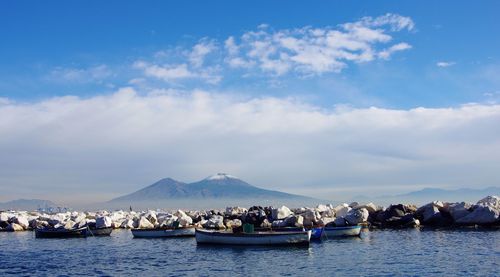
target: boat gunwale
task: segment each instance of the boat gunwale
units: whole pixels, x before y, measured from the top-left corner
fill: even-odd
[[[304,235],[308,235],[309,231],[298,231],[280,232],[268,231],[264,232],[244,233],[235,233],[224,231],[217,231],[196,229],[196,233],[200,233],[204,235],[212,236],[229,237],[258,237],[279,236]]]

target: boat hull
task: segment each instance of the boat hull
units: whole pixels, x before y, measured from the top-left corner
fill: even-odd
[[[35,229],[35,237],[38,238],[65,238],[82,237],[86,237],[86,228],[82,228],[78,229],[69,230],[63,229]]]
[[[202,244],[229,245],[269,245],[267,246],[276,245],[309,245],[311,235],[311,231],[285,232],[266,232],[244,233],[234,233],[222,231],[201,230],[197,229],[196,232],[196,239],[197,243]]]
[[[135,238],[158,238],[181,237],[191,237],[195,236],[195,228],[180,228],[176,229],[133,229],[131,230],[134,237]]]
[[[86,236],[110,236],[113,230],[113,228],[109,227],[108,228],[90,229],[86,229]]]
[[[323,237],[328,238],[349,237],[355,236],[359,236],[361,231],[361,226],[347,226],[343,227],[324,227],[323,232]]]

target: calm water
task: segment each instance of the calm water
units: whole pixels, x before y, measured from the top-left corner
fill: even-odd
[[[375,231],[363,233],[362,238],[333,240],[314,243],[308,248],[230,247],[219,247],[197,246],[194,238],[176,239],[133,239],[129,230],[115,230],[111,237],[72,239],[35,239],[33,232],[7,233],[0,233],[0,277],[8,274],[46,276],[59,275],[109,275],[114,276],[138,274],[145,276],[166,276],[247,275],[260,276],[264,275],[355,276],[421,276],[440,275],[457,276],[461,275],[490,276],[499,276],[500,260],[500,231],[425,231],[413,230],[391,231]]]

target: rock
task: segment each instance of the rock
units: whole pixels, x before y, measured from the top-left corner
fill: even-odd
[[[340,217],[344,217],[351,209],[348,205],[344,203],[344,204],[338,206],[334,208],[335,212],[335,216],[338,218]]]
[[[303,224],[306,226],[311,226],[316,224],[317,222],[321,217],[321,215],[316,210],[312,209],[308,209],[303,213],[300,215],[304,217]]]
[[[418,218],[422,220],[425,225],[444,226],[451,224],[453,220],[450,214],[446,212],[446,208],[444,208],[444,204],[440,201],[434,201],[419,208],[416,212]]]
[[[279,220],[274,220],[272,223],[272,227],[275,228],[281,228],[289,226],[287,225],[287,221],[285,219],[281,219]]]
[[[272,216],[273,220],[284,219],[291,215],[293,215],[292,214],[291,210],[287,207],[286,206],[282,206],[282,207],[276,209],[272,209]]]
[[[225,215],[232,216],[240,216],[245,213],[247,212],[247,210],[246,208],[238,207],[226,207],[226,210]]]
[[[234,220],[228,220],[225,225],[227,226],[225,227],[232,229],[232,228],[236,228],[242,226],[242,224],[241,220],[237,219],[232,219]]]
[[[344,218],[342,217],[338,217],[333,221],[335,222],[333,222],[335,226],[340,226],[338,227],[345,226],[348,224]]]
[[[96,228],[107,228],[112,226],[112,219],[108,216],[99,216],[97,217],[96,218]]]
[[[223,221],[223,217],[219,215],[214,215],[202,225],[204,226],[202,227],[209,229],[225,229],[225,226]]]
[[[265,228],[270,228],[272,227],[272,223],[270,222],[266,219],[264,219],[262,223],[261,222],[260,227]]]
[[[295,227],[303,227],[304,225],[304,218],[302,216],[298,215],[299,216],[294,216],[291,218],[295,219],[291,222],[291,224],[292,222]]]
[[[130,219],[125,219],[120,226],[121,228],[130,229],[138,227],[134,224],[134,220]]]
[[[359,206],[359,203],[357,202],[353,202],[348,205],[348,206],[352,208]]]
[[[317,225],[321,226],[325,226],[331,222],[334,222],[335,218],[333,217],[324,217],[320,219],[317,223]]]
[[[75,228],[76,223],[74,221],[70,220],[69,220],[64,224],[64,228],[68,230],[71,230]]]
[[[151,210],[147,212],[144,216],[151,224],[156,225],[154,224],[158,223],[157,216],[156,212]]]
[[[319,213],[326,212],[330,211],[329,207],[325,205],[321,204],[316,207],[316,211],[321,212]]]
[[[455,222],[464,217],[470,214],[472,210],[472,204],[464,202],[460,202],[462,203],[453,203],[449,205],[448,205],[447,209],[450,214]]]
[[[493,209],[500,210],[500,197],[496,196],[488,196],[478,201],[477,204],[481,204],[492,207]]]
[[[360,223],[366,222],[368,219],[369,213],[367,209],[363,208],[359,209],[352,210],[350,211],[346,214],[345,219],[350,225],[356,225]]]
[[[267,217],[266,213],[262,207],[260,207],[254,206],[249,209],[248,212],[241,216],[241,219],[243,223],[253,224],[255,226],[260,226]]]
[[[145,216],[141,216],[139,220],[137,225],[139,229],[153,229],[155,227]]]
[[[360,205],[353,208],[355,209],[359,209],[364,208],[371,214],[382,210],[382,207],[377,206],[371,202],[364,205]]]
[[[16,223],[10,223],[5,229],[6,231],[13,232],[18,231],[22,231],[25,229],[22,226]]]
[[[14,215],[2,212],[1,214],[0,212],[0,222],[9,222],[10,218],[14,217],[12,216]]]
[[[499,211],[488,205],[476,205],[471,213],[455,221],[459,224],[469,225],[476,224],[491,224],[497,222],[499,219]]]
[[[27,218],[23,216],[17,216],[12,219],[12,222],[17,224],[21,226],[24,230],[27,230],[29,226],[29,222]]]
[[[173,227],[174,223],[180,220],[179,219],[177,216],[171,215],[166,215],[164,216],[158,217],[158,225],[161,227]],[[185,219],[186,221],[188,220],[186,219]],[[192,220],[190,217],[189,218]]]
[[[178,219],[179,223],[179,226],[183,226],[184,227],[190,226],[193,222],[192,218],[186,215],[187,216],[181,217]]]

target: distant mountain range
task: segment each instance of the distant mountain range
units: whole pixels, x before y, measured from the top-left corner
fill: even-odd
[[[124,202],[153,201],[168,200],[181,200],[186,199],[209,200],[232,199],[252,199],[256,201],[281,199],[294,200],[312,200],[313,198],[266,189],[259,188],[249,184],[233,176],[223,173],[218,174],[208,177],[200,181],[192,183],[185,183],[169,178],[162,179],[151,185],[130,194],[113,199],[109,203]]]
[[[474,203],[488,195],[500,195],[500,187],[487,187],[489,188],[475,189],[464,188],[451,190],[434,188],[426,188],[416,191],[403,194],[371,197],[365,196],[358,196],[353,199],[355,201],[362,202],[371,201],[382,204],[410,203],[419,204],[425,204],[437,200],[448,202],[460,202],[465,201]]]
[[[16,199],[18,200],[14,200],[6,202],[0,203],[0,210],[10,210],[8,209],[17,210],[29,210],[29,211],[41,209],[46,209],[55,208],[59,206],[53,202],[48,200],[34,199]]]

